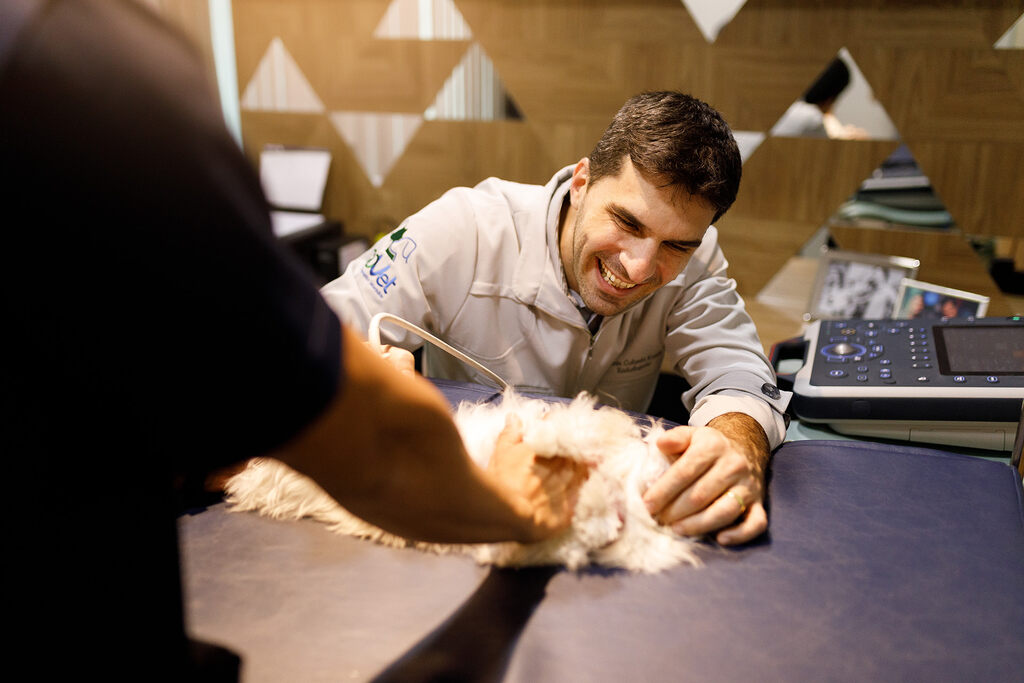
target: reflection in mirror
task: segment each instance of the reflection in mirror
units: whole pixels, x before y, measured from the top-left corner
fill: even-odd
[[[850,198],[840,207],[829,223],[861,227],[904,227],[945,229],[953,226],[953,219],[906,145],[900,145],[860,186]]]
[[[521,119],[522,115],[507,92],[492,62],[479,43],[473,43],[459,63],[453,70],[437,95],[432,105],[424,111],[425,120],[474,120],[485,121]]]
[[[249,111],[269,111],[295,113],[317,113],[325,111],[324,105],[279,36],[274,37],[268,47],[240,98],[241,109]]]
[[[1024,13],[1019,19],[1006,31],[994,45],[995,49],[1024,49]]]
[[[382,112],[336,111],[329,113],[329,119],[339,134],[346,142],[371,183],[375,187],[381,187],[391,169],[405,151],[406,147],[422,125],[423,117],[417,114]]]
[[[764,140],[766,136],[764,132],[756,131],[748,131],[734,130],[733,135],[739,149],[742,163],[745,163]]]
[[[472,35],[461,14],[452,0],[392,0],[374,33],[374,37],[380,39],[447,40],[471,40]]]
[[[793,137],[889,140],[898,139],[898,133],[884,108],[875,98],[872,90],[845,46],[819,75],[800,99],[793,103],[773,127],[770,134],[776,137]]]
[[[682,0],[694,21],[708,42],[714,43],[719,33],[736,15],[747,0]]]

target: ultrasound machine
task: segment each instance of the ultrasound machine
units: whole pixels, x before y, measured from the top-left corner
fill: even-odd
[[[818,320],[810,324],[801,338],[781,343],[772,351],[773,362],[803,357],[802,367],[791,377],[780,374],[780,383],[791,379],[794,394],[790,410],[804,423],[822,423],[844,434],[1007,451],[1016,448],[1014,443],[1024,404],[1024,316],[933,320],[929,321],[885,319]]]

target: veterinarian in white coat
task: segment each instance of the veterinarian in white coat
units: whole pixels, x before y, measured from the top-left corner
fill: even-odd
[[[475,358],[521,390],[569,397],[586,390],[610,405],[641,411],[648,407],[662,364],[668,364],[692,386],[681,398],[691,413],[690,424],[713,429],[678,428],[664,438],[666,453],[685,455],[648,493],[648,505],[679,532],[694,535],[717,531],[719,543],[743,543],[767,529],[767,518],[762,504],[764,472],[770,450],[785,438],[783,413],[789,398],[775,387],[775,377],[731,279],[712,224],[732,204],[738,187],[741,161],[732,134],[717,112],[693,97],[669,92],[640,95],[626,104],[589,158],[558,172],[545,187],[488,179],[474,188],[455,188],[407,220],[322,290],[329,304],[355,326],[365,328],[374,313],[390,311],[430,331]],[[486,377],[428,345],[424,370],[431,376],[487,383]],[[416,336],[388,327],[383,334],[389,343],[413,350],[422,344]]]

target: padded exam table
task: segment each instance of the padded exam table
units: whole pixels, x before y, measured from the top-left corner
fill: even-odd
[[[476,565],[470,557],[393,549],[336,534],[314,521],[285,522],[226,510],[223,503],[180,519],[187,622],[192,636],[227,646],[243,657],[242,680],[248,683],[293,681],[448,680],[536,682],[637,681],[1024,681],[1024,507],[1020,475],[1004,463],[928,449],[851,441],[788,441],[774,455],[769,476],[770,531],[762,540],[738,549],[706,548],[703,568],[681,566],[653,576],[595,568],[576,573],[554,568],[500,570]],[[493,399],[493,389],[438,381],[450,401]]]

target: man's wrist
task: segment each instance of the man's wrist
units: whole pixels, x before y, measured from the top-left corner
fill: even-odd
[[[771,453],[770,444],[763,428],[757,420],[743,413],[731,412],[719,416],[708,422],[707,426],[716,429],[728,438],[740,450],[745,454],[750,462],[762,473],[766,467]]]

